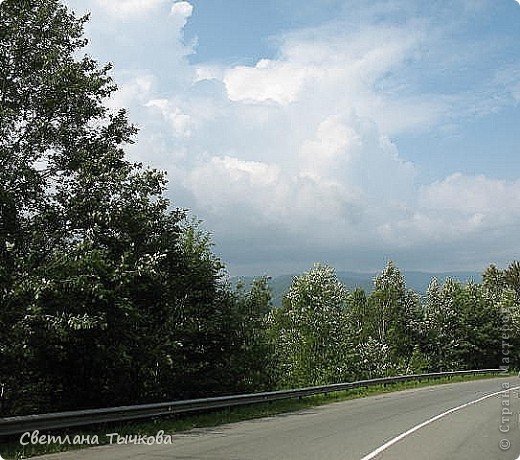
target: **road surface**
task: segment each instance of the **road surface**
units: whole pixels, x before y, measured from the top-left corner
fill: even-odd
[[[227,460],[370,460],[374,459],[397,460],[520,460],[520,378],[507,377],[426,387],[326,405],[293,413],[192,431],[174,435],[171,444],[139,445],[115,445],[99,446],[77,451],[43,456],[39,460],[115,460],[132,459]],[[510,391],[501,393],[509,385]]]

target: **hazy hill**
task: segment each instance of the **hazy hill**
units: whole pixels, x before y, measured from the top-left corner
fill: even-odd
[[[442,272],[438,273],[432,272],[408,271],[403,271],[407,287],[414,290],[420,294],[425,293],[432,278],[435,277],[442,283],[446,278],[453,278],[462,282],[466,282],[472,280],[477,283],[481,283],[481,274],[477,272]],[[349,290],[353,290],[357,288],[363,289],[367,292],[371,292],[373,288],[373,280],[376,275],[375,273],[364,273],[344,271],[338,271],[337,274],[339,279],[346,285]],[[269,282],[273,295],[273,304],[279,306],[283,295],[289,287],[295,274],[285,275],[274,276]],[[255,277],[234,277],[230,280],[233,286],[240,279],[248,286]]]

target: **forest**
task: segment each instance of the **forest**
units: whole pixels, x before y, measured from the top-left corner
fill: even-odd
[[[374,278],[374,290],[350,289],[339,281],[333,266],[318,263],[293,280],[280,305],[273,306],[268,276],[259,277],[250,285],[231,286],[225,265],[214,253],[210,235],[184,208],[175,206],[166,196],[167,180],[164,172],[127,160],[124,147],[136,141],[137,130],[123,109],[115,112],[105,102],[118,90],[107,66],[81,53],[87,42],[83,30],[88,17],[77,18],[58,0],[3,0],[0,7],[0,416],[7,416],[102,407],[298,387],[417,372],[501,367],[511,370],[520,368],[520,262],[514,260],[504,269],[491,264],[484,270],[481,283],[432,279],[426,295],[407,288],[403,274],[391,260]]]

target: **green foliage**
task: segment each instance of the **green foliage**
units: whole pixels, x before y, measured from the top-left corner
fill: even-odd
[[[279,366],[281,386],[317,385],[343,380],[351,376],[350,372],[348,335],[346,333],[346,316],[345,312],[349,295],[347,290],[338,280],[333,267],[316,264],[311,271],[295,278],[284,298],[282,308],[274,313],[271,319],[272,334],[275,338],[275,348]]]
[[[356,348],[357,366],[356,377],[363,379],[369,379],[387,376],[394,374],[394,365],[390,358],[388,345],[379,341],[370,335],[367,339],[359,343]]]
[[[234,312],[233,321],[235,325],[233,340],[233,348],[234,352],[230,354],[229,372],[235,375],[235,381],[242,391],[251,391],[270,390],[275,384],[276,363],[274,362],[273,349],[269,334],[268,323],[268,318],[272,308],[272,296],[268,277],[264,276],[253,280],[248,291],[243,284],[239,283],[234,292]]]
[[[496,367],[500,365],[501,343],[501,333],[500,310],[499,306],[493,299],[494,295],[486,295],[486,286],[470,283],[464,285],[449,278],[442,287],[437,282],[433,282],[428,292],[427,314],[428,336],[428,346],[434,368],[441,370],[450,369],[479,368]]]
[[[404,277],[391,260],[373,282],[375,287],[368,300],[368,315],[365,327],[370,331],[369,336],[374,337],[380,343],[387,344],[391,362],[396,363],[410,358],[414,349],[414,345],[419,342],[421,333],[422,311],[419,298],[415,292],[406,289]]]
[[[484,274],[482,286],[471,282],[464,284],[448,278],[442,285],[434,278],[424,299],[406,287],[403,275],[391,260],[374,281],[374,291],[368,296],[359,288],[349,294],[343,286],[339,287],[333,268],[316,265],[312,271],[296,278],[284,299],[284,306],[271,314],[271,330],[275,338],[280,387],[335,382],[339,376],[343,378],[371,378],[389,375],[458,369],[495,368],[501,365],[518,366],[519,310],[515,286],[515,263],[502,272],[493,266]],[[329,369],[344,369],[334,374]]]
[[[490,265],[486,270],[483,276],[483,284],[484,294],[490,303],[496,306],[499,310],[502,348],[502,358],[501,365],[507,367],[520,368],[520,262],[514,261],[505,270],[500,270],[494,265]]]
[[[210,237],[193,222],[186,222],[184,211],[173,209],[163,194],[166,184],[164,173],[127,161],[123,147],[132,141],[136,130],[127,120],[124,110],[112,112],[103,103],[117,89],[109,74],[110,66],[100,66],[88,56],[80,57],[84,45],[83,26],[87,18],[76,19],[58,0],[6,0],[0,4],[0,162],[0,309],[0,359],[2,370],[0,382],[5,390],[2,411],[12,414],[134,403],[237,391],[247,382],[258,381],[259,369],[254,369],[252,378],[242,366],[241,382],[235,379],[237,372],[228,368],[235,355],[236,336],[247,343],[255,322],[242,329],[248,315],[240,309],[260,308],[255,314],[260,319],[264,311],[258,305],[265,301],[257,286],[243,307],[225,286],[223,265],[211,252]]]
[[[131,281],[122,279],[149,250],[132,251],[129,246],[151,214],[159,214],[167,202],[154,201],[162,175],[124,161],[121,145],[130,141],[135,129],[127,122],[123,111],[111,115],[101,102],[116,89],[108,75],[109,66],[99,68],[91,58],[74,58],[86,41],[81,36],[85,18],[77,20],[57,1],[9,1],[0,4],[0,156],[5,167],[0,170],[1,227],[0,240],[2,287],[0,318],[4,329],[0,337],[0,350],[7,372],[3,376],[10,409],[14,413],[68,406],[73,399],[86,397],[84,404],[90,404],[88,394],[103,390],[107,383],[104,376],[89,383],[92,368],[104,368],[111,363],[101,363],[99,350],[112,342],[108,338],[121,309],[127,312],[135,306],[127,296],[126,287]],[[107,344],[96,341],[102,330]],[[127,199],[136,194],[140,207]],[[125,337],[125,326],[118,324]],[[134,260],[126,260],[131,252]]]

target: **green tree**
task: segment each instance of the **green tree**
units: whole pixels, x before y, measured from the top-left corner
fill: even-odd
[[[369,379],[387,376],[395,373],[395,363],[392,362],[389,352],[389,348],[387,344],[380,342],[372,336],[369,336],[356,346],[356,358],[357,362],[355,379]]]
[[[451,279],[447,279],[443,287],[436,278],[432,278],[427,291],[425,307],[426,352],[430,359],[432,371],[440,371],[457,370],[462,364],[453,355],[454,350],[459,347],[459,341],[457,331],[457,314],[451,296],[448,294],[453,291],[455,282]]]
[[[374,338],[377,342],[388,346],[391,361],[406,368],[416,346],[420,344],[422,332],[423,312],[419,296],[412,290],[407,289],[403,275],[393,262],[389,261],[381,273],[377,275],[374,281],[374,289],[368,300],[369,305],[368,310],[369,320],[366,325],[369,336]]]
[[[501,270],[492,264],[485,271],[483,275],[483,287],[486,297],[492,304],[497,306],[499,310],[501,318],[502,346],[502,360],[501,365],[514,368],[520,368],[520,353],[519,351],[520,343],[520,264],[518,261],[514,261],[505,270]]]
[[[487,368],[500,366],[501,341],[500,308],[494,299],[486,294],[485,288],[481,285],[471,282],[464,284],[452,279],[447,279],[441,289],[437,284],[430,285],[428,296],[427,316],[428,334],[434,367],[440,370],[454,369]]]
[[[352,376],[350,355],[354,353],[349,347],[345,312],[349,295],[347,290],[338,279],[332,267],[317,264],[308,272],[295,278],[284,298],[282,308],[273,312],[272,323],[273,336],[276,337],[276,353],[279,364],[280,380],[282,386],[316,385],[345,380]]]
[[[84,46],[83,27],[88,18],[77,19],[59,0],[6,0],[0,3],[0,240],[0,361],[3,367],[0,382],[6,390],[5,410],[10,414],[130,403],[209,394],[234,388],[227,365],[233,349],[229,338],[235,327],[233,299],[225,285],[222,263],[212,255],[209,236],[185,220],[185,212],[172,207],[164,195],[166,180],[163,173],[126,160],[123,148],[134,140],[136,129],[128,122],[124,110],[112,112],[103,103],[117,89],[110,76],[110,65],[100,66],[90,57],[81,55]]]
[[[276,384],[276,364],[274,360],[273,347],[268,328],[269,317],[272,309],[272,294],[269,285],[269,277],[265,276],[253,280],[248,291],[242,282],[238,283],[234,293],[234,322],[236,326],[234,332],[233,348],[234,352],[230,354],[229,368],[235,376],[235,381],[239,386],[241,391],[255,391],[272,389]]]
[[[503,278],[507,286],[515,292],[517,300],[520,302],[520,261],[513,261],[508,267],[508,268],[503,271]]]
[[[162,188],[162,175],[125,162],[121,145],[130,141],[135,129],[127,122],[123,111],[112,115],[101,103],[116,89],[108,75],[109,66],[100,68],[87,56],[77,60],[74,55],[86,44],[81,32],[86,18],[76,19],[59,2],[50,0],[10,1],[0,3],[0,157],[4,166],[0,171],[1,229],[0,242],[2,285],[1,319],[4,331],[0,339],[2,356],[9,370],[8,395],[18,391],[27,393],[31,397],[17,399],[33,401],[61,395],[68,379],[62,378],[58,389],[56,383],[70,359],[63,356],[77,344],[69,336],[78,337],[106,327],[106,318],[98,310],[97,296],[105,296],[109,276],[103,268],[124,255],[125,242],[119,243],[119,255],[109,241],[115,242],[129,230],[122,225],[124,213],[145,220],[125,199],[136,191],[140,180],[147,186],[138,197],[144,208]],[[164,209],[166,202],[157,200],[147,211]],[[81,392],[80,377],[68,390]]]

